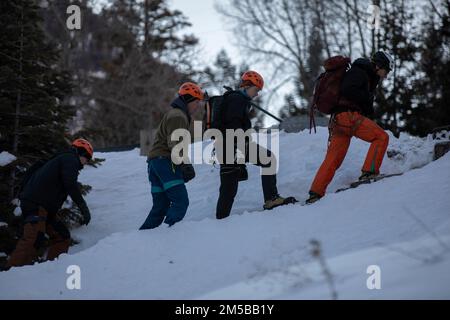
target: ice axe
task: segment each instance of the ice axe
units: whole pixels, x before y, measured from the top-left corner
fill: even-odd
[[[251,106],[252,106],[257,109],[261,111],[269,116],[273,118],[281,123],[283,120],[279,118],[271,113],[264,109],[252,102],[250,102]],[[228,91],[233,91],[233,89],[231,87],[227,86],[222,86]]]

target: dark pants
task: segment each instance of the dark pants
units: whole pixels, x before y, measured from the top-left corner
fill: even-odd
[[[182,220],[186,214],[189,203],[187,191],[184,182],[182,173],[179,167],[173,165],[170,159],[162,157],[158,157],[148,161],[148,173],[151,186],[151,192],[153,200],[153,205],[151,210],[140,230],[151,229],[156,228],[164,222],[170,226]]]
[[[48,218],[48,213],[44,208],[40,207],[34,215],[28,215],[25,217],[25,221],[23,234],[17,245],[8,262],[7,267],[21,266],[31,264],[37,259],[38,251],[46,241],[45,233],[49,236],[49,247],[47,255],[47,260],[52,260],[58,257],[60,254],[68,252],[70,244],[70,233],[63,223],[55,218]]]
[[[238,184],[241,179],[242,165],[232,164],[221,164],[220,175],[220,183],[219,197],[216,209],[216,219],[222,219],[228,217],[230,214],[234,200],[238,190]],[[264,201],[270,200],[277,196],[278,192],[276,184],[276,174],[269,175],[261,175],[262,187],[263,189]],[[258,156],[256,163],[251,163],[264,168],[266,167],[270,167],[276,160],[272,152],[258,145],[258,155],[262,152],[266,152],[268,157],[272,160],[267,164],[262,164]],[[248,152],[246,152],[246,162],[249,162]]]

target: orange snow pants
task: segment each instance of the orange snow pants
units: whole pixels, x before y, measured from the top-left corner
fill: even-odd
[[[14,267],[32,264],[37,257],[39,249],[44,239],[44,235],[48,234],[50,238],[49,244],[49,248],[47,256],[47,260],[53,260],[61,254],[63,253],[67,253],[70,245],[70,233],[60,221],[47,221],[47,211],[40,206],[39,211],[35,217],[37,221],[25,223],[24,228],[23,236],[18,242],[15,249],[10,258],[6,266],[9,267]]]
[[[387,133],[374,122],[357,112],[348,111],[337,114],[331,122],[330,127],[330,139],[328,149],[324,160],[319,169],[311,186],[310,191],[314,192],[322,196],[325,194],[327,187],[333,178],[336,171],[341,165],[345,157],[350,144],[351,138],[354,136],[363,140],[371,143],[363,166],[362,171],[374,173],[378,174],[389,142],[389,137]]]

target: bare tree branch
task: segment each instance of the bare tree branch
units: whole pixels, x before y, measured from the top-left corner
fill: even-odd
[[[442,19],[443,17],[444,16],[440,13],[435,5],[433,0],[428,0],[428,1],[431,6],[433,10],[439,17],[440,18]]]

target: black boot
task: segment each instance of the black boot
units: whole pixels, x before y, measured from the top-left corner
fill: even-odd
[[[374,173],[370,172],[362,171],[362,173],[358,180],[360,181],[364,181],[369,180],[376,178],[379,174]]]
[[[318,194],[312,191],[309,192],[310,197],[306,200],[305,204],[311,204],[319,200],[323,196],[321,196]]]

